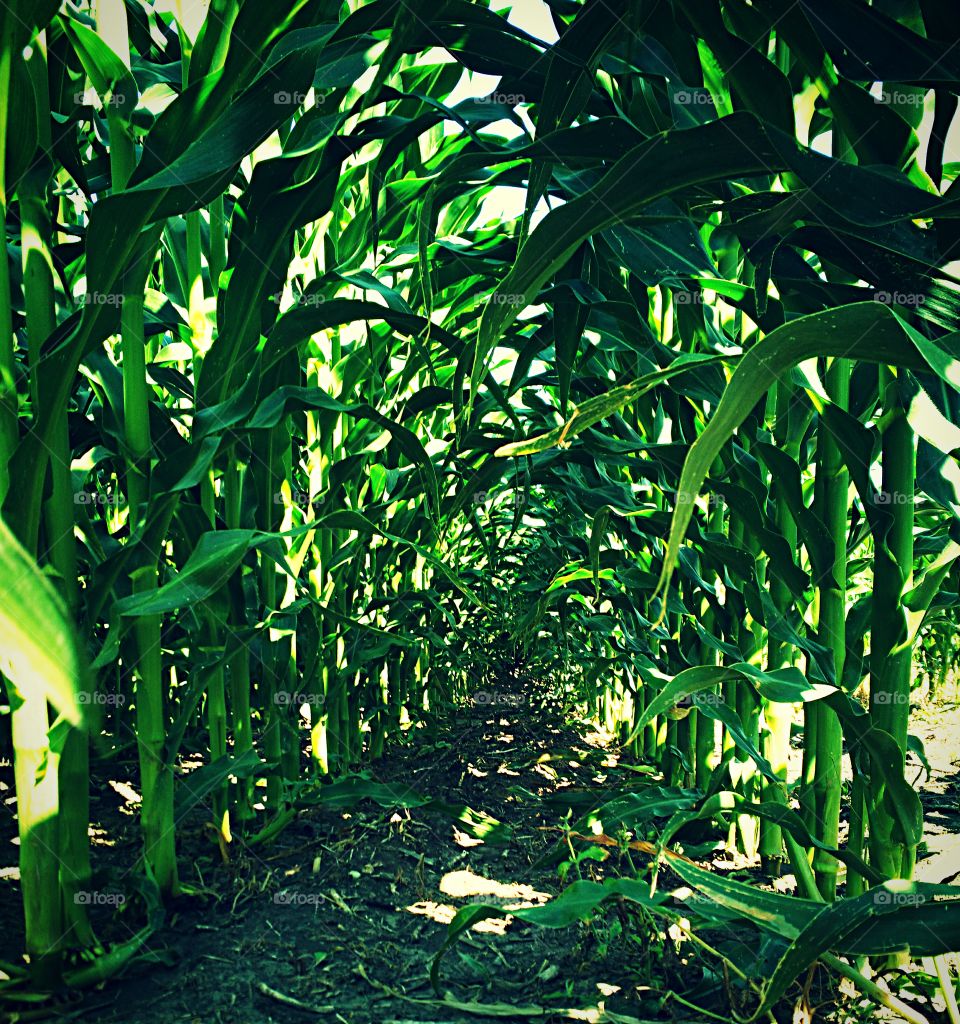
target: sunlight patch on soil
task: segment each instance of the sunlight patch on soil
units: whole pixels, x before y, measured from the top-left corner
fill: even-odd
[[[431,900],[422,900],[405,908],[408,913],[424,916],[440,924],[449,925],[457,913],[457,908],[449,904],[441,904]],[[512,918],[483,920],[472,926],[471,931],[497,935],[504,935],[508,926],[512,922]]]
[[[458,898],[466,898],[476,896],[487,896],[503,899],[534,901],[538,903],[546,902],[550,898],[549,894],[537,891],[527,884],[519,883],[504,883],[482,877],[467,869],[447,872],[442,878],[439,885],[440,891],[446,895]]]
[[[488,902],[498,904],[506,910],[525,908],[541,905],[549,901],[550,895],[524,883],[504,883],[478,875],[468,869],[463,869],[448,872],[442,876],[439,885],[440,892],[455,899],[466,899],[477,902]],[[408,913],[425,916],[438,923],[449,925],[459,909],[452,905],[429,900],[421,900],[404,908]],[[470,930],[481,933],[503,935],[512,921],[512,916],[501,919],[493,919],[477,922]]]

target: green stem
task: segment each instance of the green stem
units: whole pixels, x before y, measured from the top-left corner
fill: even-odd
[[[9,487],[9,463],[17,446],[18,436],[18,406],[15,378],[15,356],[10,287],[9,262],[6,256],[8,243],[7,224],[7,189],[6,176],[8,113],[11,107],[11,66],[15,36],[14,11],[8,8],[0,16],[0,253],[3,257],[0,261],[0,502],[5,498]]]
[[[851,792],[850,823],[847,844],[847,849],[858,857],[863,858],[865,838],[867,798],[867,781],[862,772],[854,771]],[[860,895],[866,890],[866,879],[852,867],[848,867],[845,896],[850,897]]]
[[[229,674],[230,720],[233,738],[233,753],[238,759],[254,748],[251,706],[250,651],[242,636],[248,625],[244,607],[238,602],[231,602],[230,619],[231,632],[237,637],[236,645],[228,655],[227,664]],[[235,450],[230,446],[226,452],[222,485],[225,522],[227,529],[239,529],[240,523],[243,482],[246,470],[237,461]],[[254,817],[253,802],[253,780],[247,777],[236,782],[233,808],[238,821],[249,821]],[[239,593],[242,593],[242,577]]]
[[[898,397],[896,383],[888,371],[883,401],[885,427],[882,440],[882,487],[891,520],[887,534],[875,541],[870,668],[870,715],[874,725],[893,736],[900,751],[901,772],[907,744],[912,664],[912,649],[904,645],[905,625],[901,601],[903,592],[911,585],[913,561],[914,494],[916,457],[913,434]],[[909,877],[905,870],[913,855],[883,801],[885,767],[876,763],[873,770],[873,790],[870,796],[870,851],[873,862],[881,872],[890,877]]]
[[[209,240],[208,263],[211,287],[215,297],[219,291],[219,278],[226,265],[226,239],[224,205],[224,198],[221,194],[211,203],[209,215]]]
[[[56,329],[56,302],[52,253],[54,244],[48,194],[52,171],[47,56],[44,33],[35,38],[27,65],[37,107],[39,144],[34,163],[19,185],[24,300],[32,403],[38,409],[45,397],[41,392],[38,369],[43,344]],[[59,852],[61,892],[65,933],[63,945],[92,946],[94,938],[81,892],[90,880],[89,807],[89,739],[84,731],[69,727],[59,761]],[[44,555],[59,576],[59,588],[72,617],[76,617],[79,602],[78,567],[71,474],[71,456],[66,409],[54,422],[50,461],[51,493],[43,507]]]
[[[165,762],[166,721],[161,651],[161,616],[152,615],[137,618],[134,630],[137,647],[136,728],[141,777],[141,817],[146,861],[164,895],[175,895],[179,889],[175,848],[172,768]],[[146,377],[143,309],[147,264],[145,259],[139,268],[131,268],[125,275],[121,322],[125,438],[128,451],[127,480],[128,518],[132,533],[146,514],[151,440],[149,420],[149,388]],[[155,591],[158,584],[157,565],[151,562],[130,574],[134,593],[143,594]]]
[[[910,1024],[930,1024],[929,1019],[905,1002],[894,996],[866,977],[849,964],[830,953],[822,953],[819,958],[825,964],[849,980],[874,1001],[899,1015],[901,1020]]]
[[[836,443],[828,434],[822,422],[818,439],[818,474],[822,483],[818,496],[823,502],[823,520],[833,547],[833,565],[828,578],[819,580],[819,608],[818,641],[832,652],[837,682],[841,680],[845,653],[846,580],[846,540],[848,509],[849,476]],[[815,721],[816,769],[813,788],[816,808],[815,836],[830,847],[838,847],[841,792],[842,749],[842,730],[837,714],[822,701],[812,703]],[[829,397],[839,408],[845,409],[849,401],[851,362],[834,358],[827,372],[826,385]],[[838,861],[818,848],[814,853],[813,864],[819,889],[826,900],[832,901],[836,893]]]
[[[19,694],[8,681],[8,693],[11,704],[11,722],[14,751],[14,776],[16,788],[20,879],[25,925],[26,950],[31,960],[31,976],[41,988],[51,987],[59,981],[63,932],[58,855],[59,851],[59,822],[58,755],[51,750],[48,738],[49,722],[46,699],[40,689],[31,687],[28,693]]]
[[[787,804],[786,784],[791,732],[795,709],[793,704],[763,700],[763,715],[766,728],[761,750],[781,784],[764,779],[761,796],[762,802]],[[793,457],[798,453],[799,442],[792,439],[789,427],[789,416],[793,394],[788,384],[782,382],[777,385],[774,400],[776,415],[774,433],[778,445]],[[763,818],[760,823],[760,854],[767,873],[778,876],[784,852],[781,828],[775,823]],[[773,481],[773,491],[776,502],[775,521],[790,550],[796,550],[798,539],[797,526],[780,491],[777,481]],[[767,647],[767,667],[770,672],[792,666],[796,663],[796,651],[793,645],[777,640],[770,630]],[[789,588],[777,574],[770,579],[770,597],[777,611],[784,617],[792,606],[793,598]]]

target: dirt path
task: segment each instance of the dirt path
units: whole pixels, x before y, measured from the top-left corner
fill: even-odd
[[[443,1003],[429,985],[428,966],[456,910],[472,901],[528,906],[544,902],[561,891],[558,863],[568,858],[555,829],[566,805],[603,799],[612,788],[649,785],[649,779],[564,721],[557,708],[532,707],[531,695],[502,693],[496,701],[459,709],[435,728],[436,744],[413,737],[370,770],[370,782],[410,788],[420,796],[490,814],[510,829],[509,839],[494,835],[483,841],[448,808],[381,806],[369,799],[308,807],[271,844],[248,848],[236,840],[226,865],[198,823],[181,844],[182,878],[194,891],[177,902],[147,945],[151,959],[136,963],[99,990],[88,990],[79,1001],[59,1007],[58,1018],[101,1024],[287,1024],[312,1020],[359,1024],[425,1024],[488,1019],[634,1021],[701,1019],[664,995],[694,990],[705,973],[694,959],[682,964],[668,941],[638,913],[613,905],[592,923],[553,930],[489,920],[463,937],[442,962]],[[921,879],[941,881],[959,871],[960,719],[955,708],[927,708],[911,726],[924,742],[934,775],[925,788],[930,858],[917,867]],[[129,885],[140,833],[122,781],[98,788],[94,817],[103,827],[94,863],[107,868],[100,878],[118,891]],[[144,907],[132,893],[122,907],[93,907],[102,940],[121,941],[143,924]],[[1,902],[4,956],[12,960],[21,938],[15,893],[10,885]],[[583,877],[596,877],[631,866],[586,859],[578,867]],[[700,1005],[725,1013],[714,987]]]
[[[478,1020],[487,1015],[440,1004],[427,979],[428,964],[456,910],[472,900],[531,906],[559,893],[560,881],[555,863],[535,863],[557,843],[556,815],[540,803],[561,788],[601,792],[617,768],[609,752],[586,741],[548,709],[531,714],[528,699],[501,695],[500,701],[461,709],[436,732],[446,739],[432,746],[410,744],[377,764],[371,773],[378,781],[408,784],[419,794],[486,812],[510,827],[512,835],[503,846],[479,841],[461,824],[432,809],[392,810],[368,801],[349,809],[316,808],[303,811],[272,845],[233,852],[230,865],[218,864],[208,844],[183,851],[184,879],[204,891],[182,899],[149,946],[171,965],[138,965],[72,1009],[87,1024],[276,1024],[317,1019],[355,1024]],[[461,1003],[504,1004],[501,1019],[528,1019],[535,1007],[598,1008],[644,1018],[659,1016],[659,994],[651,989],[635,944],[618,940],[619,920],[614,909],[610,922],[553,931],[493,920],[463,938],[444,960],[442,984]],[[669,986],[669,965],[656,964],[656,985]]]
[[[929,779],[913,754],[909,755],[907,776],[920,790],[925,813],[923,858],[918,863],[915,877],[922,881],[955,884],[960,873],[960,705],[953,701],[936,704],[922,704],[912,716],[909,730],[921,740],[930,770]]]

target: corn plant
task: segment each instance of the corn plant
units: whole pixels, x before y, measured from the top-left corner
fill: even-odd
[[[221,850],[272,840],[323,781],[377,761],[390,744],[441,729],[445,711],[519,666],[604,726],[615,743],[685,795],[658,838],[659,855],[701,900],[697,927],[737,914],[780,942],[777,970],[755,989],[759,1016],[818,958],[909,1019],[912,1012],[840,957],[937,957],[960,946],[955,890],[918,887],[912,903],[890,901],[892,880],[909,887],[924,824],[919,797],[905,777],[917,645],[943,684],[955,664],[958,360],[957,165],[944,160],[960,74],[945,6],[806,0],[784,11],[774,0],[550,4],[539,36],[488,3],[302,0],[270,5],[216,0],[202,16],[145,1],[15,2],[0,12],[0,221],[9,258],[0,264],[0,477],[4,652],[16,786],[29,981],[43,988],[97,982],[135,955],[154,922],[119,949],[103,950],[76,898],[91,876],[87,831],[91,744],[106,759],[136,744],[143,846],[136,868],[160,906],[195,884],[176,847],[187,817],[202,815]],[[776,895],[720,879],[678,857],[671,844],[694,819],[712,820],[724,844],[775,874],[789,864],[799,894]],[[662,895],[634,879],[611,879],[593,903],[617,895],[664,914]],[[803,734],[803,764],[790,769],[791,733]],[[488,907],[454,921],[452,939]],[[205,763],[185,772],[188,749]]]

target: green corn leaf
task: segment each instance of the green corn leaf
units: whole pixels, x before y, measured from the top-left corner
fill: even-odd
[[[578,407],[564,425],[538,437],[501,446],[493,453],[498,457],[505,457],[535,454],[555,446],[565,446],[567,437],[574,437],[584,430],[609,417],[659,384],[696,367],[718,361],[718,357],[700,355],[681,356],[668,368],[648,375],[589,400]]]
[[[758,804],[745,799],[742,795],[733,791],[723,791],[706,798],[698,808],[679,810],[671,819],[662,831],[659,842],[664,849],[671,843],[677,832],[691,821],[715,817],[729,812],[746,813],[774,822],[781,828],[787,830],[800,844],[822,850],[861,874],[871,882],[877,884],[885,881],[883,876],[859,857],[847,850],[835,849],[822,842],[810,833],[799,814],[783,804],[773,801]]]
[[[697,666],[684,670],[671,679],[666,679],[666,685],[651,699],[637,719],[628,742],[656,717],[673,708],[685,698],[730,679],[744,679],[755,684],[761,695],[774,702],[791,703],[824,699],[836,692],[836,688],[827,684],[811,682],[805,679],[798,669],[790,668],[766,672],[746,662],[727,666]],[[666,678],[661,673],[649,672],[650,678]]]
[[[713,416],[690,450],[684,465],[663,566],[654,596],[662,595],[669,584],[683,537],[692,516],[692,506],[714,460],[757,402],[777,379],[792,367],[815,355],[831,355],[916,368],[922,357],[904,331],[902,321],[883,303],[858,303],[803,317],[772,332],[743,356]]]
[[[20,693],[42,693],[64,718],[77,727],[83,723],[83,715],[78,696],[81,686],[81,664],[74,633],[66,612],[50,581],[16,539],[4,520],[0,517],[0,656],[3,662],[3,673]]]
[[[222,530],[204,533],[198,540],[194,550],[176,577],[153,592],[132,595],[116,602],[116,611],[124,617],[162,614],[193,605],[211,596],[225,584],[241,561],[254,540],[255,532],[250,530]]]
[[[620,897],[651,910],[659,910],[666,897],[662,895],[650,896],[648,883],[619,877],[600,883],[583,880],[575,881],[559,896],[542,906],[534,907],[503,907],[485,904],[473,904],[460,909],[448,927],[446,939],[431,962],[430,977],[435,989],[439,991],[439,968],[442,957],[463,933],[482,921],[510,916],[542,927],[563,928],[583,920],[588,920],[604,902]]]

